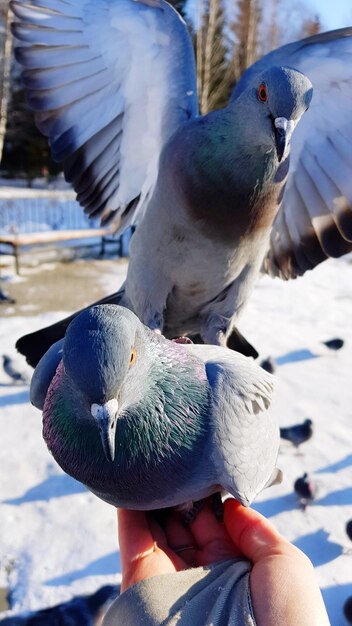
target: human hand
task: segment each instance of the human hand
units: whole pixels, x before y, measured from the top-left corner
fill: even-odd
[[[118,509],[118,524],[120,551],[123,576],[121,590],[125,590],[130,586],[144,579],[158,574],[173,573],[181,570],[235,557],[240,555],[227,533],[225,526],[215,516],[211,506],[211,501],[207,500],[195,519],[189,526],[185,527],[183,523],[184,514],[178,511],[171,511],[162,529],[153,516],[152,512],[147,513],[122,509]]]
[[[225,502],[223,523],[216,518],[208,500],[195,519],[187,528],[183,527],[181,514],[175,511],[170,516],[164,528],[160,527],[151,514],[137,511],[118,510],[120,552],[122,567],[122,591],[142,580],[160,574],[174,573],[180,570],[231,558],[243,558],[252,562],[253,566],[250,576],[250,586],[253,608],[258,626],[273,626],[280,623],[286,626],[330,626],[311,562],[301,551],[284,539],[264,517],[250,508],[245,508],[232,498]]]

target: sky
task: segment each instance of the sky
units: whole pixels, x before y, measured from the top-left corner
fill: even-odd
[[[321,21],[322,31],[332,30],[349,26],[352,26],[352,4],[351,0],[283,0],[279,3],[285,8],[285,14],[287,14],[288,18],[292,18],[288,28],[294,29],[294,24],[295,20],[302,20],[302,13],[306,12],[307,16],[319,15]],[[187,11],[192,19],[196,19],[198,12],[197,7],[204,5],[204,0],[188,0],[187,7]],[[271,15],[270,2],[269,6],[262,0],[261,5],[264,9],[264,15],[268,17]],[[226,6],[229,8],[230,14],[233,7],[237,6],[237,0],[226,0]]]
[[[316,10],[321,17],[322,25],[324,30],[327,30],[349,26],[352,26],[352,4],[351,0],[335,0],[333,3],[332,0],[308,0],[306,4]]]

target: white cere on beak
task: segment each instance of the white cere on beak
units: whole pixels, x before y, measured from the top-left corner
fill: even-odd
[[[275,127],[280,130],[284,131],[288,139],[291,136],[295,126],[295,123],[293,119],[288,120],[284,117],[276,117],[274,121]]]
[[[114,398],[103,404],[99,404],[93,403],[91,406],[91,413],[97,424],[100,434],[105,455],[108,461],[113,461],[115,454],[115,435],[118,412],[119,405],[117,399]]]
[[[102,415],[106,415],[106,411],[110,415],[116,415],[118,411],[118,400],[114,398],[110,400],[103,405],[94,403],[91,406],[91,413],[93,417],[97,420],[101,419]]]

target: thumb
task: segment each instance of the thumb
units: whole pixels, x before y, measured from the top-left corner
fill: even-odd
[[[149,578],[156,575],[175,572],[176,568],[181,570],[180,559],[175,555],[169,555],[168,552],[160,548],[159,545],[164,545],[165,539],[161,530],[157,525],[149,522],[145,512],[134,510],[118,509],[118,530],[120,554],[122,573],[121,591],[125,591],[128,587],[139,582],[144,579]]]
[[[244,507],[240,503],[233,499],[227,499],[224,505],[224,521],[227,532],[234,543],[239,549],[243,555],[254,563],[274,554],[288,554],[296,550],[290,543],[281,536],[267,519],[253,509]]]

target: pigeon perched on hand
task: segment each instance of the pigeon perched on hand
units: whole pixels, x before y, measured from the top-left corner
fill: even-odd
[[[248,358],[222,347],[176,343],[145,327],[130,310],[114,305],[99,305],[82,313],[69,325],[65,338],[42,359],[34,372],[31,388],[31,402],[43,411],[43,435],[49,449],[63,470],[84,484],[99,497],[114,506],[146,510],[186,504],[224,489],[248,506],[261,490],[281,478],[281,472],[275,468],[279,442],[279,430],[276,421],[268,412],[272,393],[272,377]],[[48,372],[54,376],[48,389]]]
[[[311,419],[307,419],[302,423],[287,427],[280,427],[280,435],[281,439],[284,439],[289,441],[297,448],[303,443],[307,441],[312,437],[313,433],[313,423]]]
[[[185,24],[176,11],[163,0],[101,0],[97,3],[91,0],[12,0],[11,6],[17,18],[13,30],[15,37],[26,45],[17,48],[16,58],[24,66],[23,83],[29,104],[35,111],[38,128],[49,138],[53,159],[63,163],[66,179],[71,182],[86,213],[106,223],[113,221],[119,231],[134,223],[139,223],[131,241],[128,274],[122,290],[104,300],[131,308],[148,327],[159,330],[167,337],[200,334],[203,342],[225,346],[231,336],[234,349],[246,343],[235,327],[261,269],[284,278],[300,275],[329,256],[338,256],[352,249],[350,162],[352,74],[351,29],[321,34],[280,48],[253,65],[238,82],[227,107],[199,117],[193,46]],[[17,345],[33,366],[51,344],[63,336],[70,319],[37,333]],[[312,100],[312,83],[303,73],[306,67],[318,96]],[[292,139],[292,170],[288,165]],[[335,66],[341,64],[343,70],[336,76]],[[311,110],[300,120],[311,104]]]

